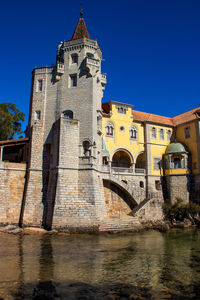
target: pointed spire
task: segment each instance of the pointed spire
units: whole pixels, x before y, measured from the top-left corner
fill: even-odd
[[[74,40],[85,37],[88,38],[90,38],[87,29],[85,22],[83,18],[83,10],[81,7],[80,13],[80,17],[77,25],[72,37],[72,40]]]

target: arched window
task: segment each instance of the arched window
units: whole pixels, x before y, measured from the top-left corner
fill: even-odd
[[[172,132],[171,130],[167,130],[167,140],[169,140],[170,142],[171,138]]]
[[[73,111],[69,110],[67,110],[63,112],[63,115],[64,117],[69,119],[73,119]]]
[[[131,140],[137,140],[137,128],[135,126],[131,126],[130,131],[129,130],[130,135],[129,136]]]
[[[156,139],[157,137],[157,131],[155,127],[152,127],[152,139]]]
[[[88,156],[87,157],[91,156],[91,148],[90,150],[91,146],[89,141],[84,141],[83,144],[83,150],[84,156]]]
[[[106,136],[108,136],[113,137],[114,135],[114,125],[113,124],[109,122],[110,123],[107,123],[105,128],[106,130]]]
[[[164,129],[160,129],[159,132],[159,134],[160,140],[164,140]]]

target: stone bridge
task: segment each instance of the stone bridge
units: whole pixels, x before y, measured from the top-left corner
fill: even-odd
[[[102,179],[105,181],[107,181],[115,185],[121,189],[132,201],[135,206],[138,206],[140,201],[138,201],[137,197],[137,193],[135,189],[136,188],[132,188],[129,186],[124,182],[120,180],[116,177],[111,174],[102,174]]]

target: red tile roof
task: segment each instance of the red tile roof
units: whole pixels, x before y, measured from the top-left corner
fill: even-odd
[[[142,112],[134,110],[132,110],[132,114],[134,118],[135,121],[146,121],[154,123],[158,123],[168,125],[173,126],[173,122],[172,118],[161,116],[153,114]]]
[[[193,109],[178,115],[174,117],[173,118],[173,122],[175,126],[178,125],[200,118],[200,106],[198,107],[197,107]]]
[[[81,16],[80,18],[77,25],[72,37],[72,41],[73,40],[79,39],[84,37],[89,38],[90,38],[86,26],[84,19]]]
[[[171,118],[154,114],[132,110],[132,114],[133,116],[135,121],[139,121],[143,122],[147,121],[149,122],[167,125],[171,126],[175,126],[188,122],[192,121],[196,119],[200,119],[200,106]],[[110,102],[102,103],[102,112],[108,115],[111,109],[111,105],[112,101]]]

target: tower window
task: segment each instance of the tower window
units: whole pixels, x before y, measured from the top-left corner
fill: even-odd
[[[37,83],[37,91],[39,91],[39,92],[43,90],[43,80],[41,79],[39,79]]]
[[[78,61],[78,55],[76,54],[72,54],[71,57],[72,64],[73,62],[75,64],[76,63],[77,65]]]
[[[40,120],[41,118],[41,111],[37,110],[36,112],[35,110],[35,120]]]
[[[63,115],[64,117],[69,119],[73,119],[73,111],[69,110],[67,110],[63,112]]]
[[[84,141],[83,144],[83,150],[84,156],[88,156],[87,157],[91,156],[91,148],[90,150],[91,146],[89,142],[90,141]]]
[[[77,85],[77,74],[71,74],[70,77],[70,87],[76,87]]]

